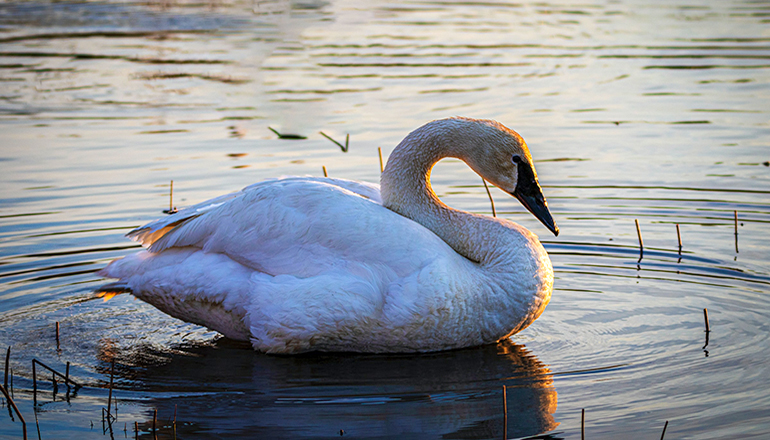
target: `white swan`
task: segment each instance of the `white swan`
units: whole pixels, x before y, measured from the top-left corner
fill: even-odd
[[[394,150],[381,177],[381,186],[333,178],[292,177],[260,182],[235,193],[203,202],[128,233],[150,249],[111,262],[100,275],[121,279],[103,290],[127,290],[171,316],[213,329],[232,339],[250,341],[255,349],[271,353],[295,353],[311,351],[419,352],[443,350],[493,343],[527,327],[544,311],[552,293],[553,273],[549,257],[535,235],[513,222],[452,209],[440,201],[430,187],[430,170],[443,157],[460,158],[484,178],[518,198],[554,234],[559,235],[539,185],[528,148],[520,135],[495,121],[455,118],[430,122],[409,134]]]

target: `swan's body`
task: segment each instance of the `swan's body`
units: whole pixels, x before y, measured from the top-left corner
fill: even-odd
[[[128,233],[150,249],[113,262],[100,273],[121,280],[118,284],[169,315],[216,330],[230,338],[250,341],[256,350],[276,353],[315,351],[404,352],[445,350],[495,342],[528,326],[541,314],[551,297],[553,274],[550,259],[535,235],[513,222],[453,210],[439,201],[428,185],[430,169],[442,156],[460,157],[489,180],[519,197],[516,181],[530,177],[527,191],[540,190],[535,175],[520,170],[532,165],[526,146],[517,134],[494,122],[457,118],[432,122],[413,132],[395,149],[382,176],[382,193],[376,185],[331,178],[287,178],[262,182],[233,193],[189,208]],[[500,142],[513,152],[501,152],[511,163],[511,153],[521,159],[513,164],[513,176],[505,176],[512,166],[499,165],[501,177],[492,172],[496,155],[478,148],[499,149]],[[554,233],[558,231],[549,216],[526,204]]]

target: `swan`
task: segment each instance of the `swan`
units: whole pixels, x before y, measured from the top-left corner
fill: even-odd
[[[337,178],[291,177],[268,180],[188,208],[127,233],[148,249],[113,261],[98,274],[120,280],[102,287],[102,292],[128,292],[171,316],[215,330],[231,339],[249,341],[255,350],[269,353],[290,354],[312,351],[387,352],[429,352],[495,343],[527,327],[540,316],[551,297],[554,272],[548,255],[535,234],[514,222],[456,210],[442,203],[430,187],[431,168],[443,157],[459,158],[489,182],[514,196],[556,236],[559,231],[549,211],[527,145],[519,134],[496,121],[457,117],[432,121],[411,132],[393,151],[382,174],[380,186]]]

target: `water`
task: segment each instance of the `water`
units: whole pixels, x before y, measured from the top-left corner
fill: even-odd
[[[127,438],[137,421],[141,437],[151,437],[153,410],[158,409],[159,438],[173,438],[173,411],[178,438],[316,438],[348,436],[359,438],[516,438],[541,434],[555,438],[580,439],[581,409],[586,408],[586,438],[658,438],[667,420],[666,438],[714,439],[770,437],[769,322],[770,123],[770,32],[767,1],[590,2],[219,2],[13,2],[0,4],[0,348],[11,346],[14,394],[33,438],[37,414],[42,438]],[[138,250],[123,234],[163,214],[174,179],[174,203],[182,207],[278,175],[320,175],[324,165],[333,176],[372,181],[379,179],[378,146],[386,156],[406,133],[429,120],[458,114],[496,119],[519,131],[527,139],[561,236],[554,238],[514,199],[493,188],[497,212],[539,233],[553,260],[556,276],[553,300],[539,320],[505,344],[436,354],[409,356],[314,355],[278,358],[255,353],[200,327],[179,322],[124,294],[104,303],[90,292],[104,281],[93,273],[112,259]],[[474,212],[492,214],[481,180],[460,162],[445,159],[433,173],[433,186],[446,204]],[[32,357],[61,370],[69,360],[73,378],[87,385],[72,395],[41,381],[36,414],[32,403]],[[111,427],[101,425],[112,360],[119,419]],[[2,415],[0,437],[20,438],[21,425]],[[341,141],[350,133],[350,152],[344,153],[318,131]],[[268,128],[307,136],[306,140],[279,140]],[[634,219],[639,219],[646,249],[640,262]],[[508,394],[507,427],[503,424],[502,386]],[[703,307],[708,309],[712,333],[704,333]],[[684,249],[679,256],[675,224],[680,224]],[[738,211],[738,253],[735,246],[733,211]],[[58,351],[55,339],[56,321],[62,326]]]

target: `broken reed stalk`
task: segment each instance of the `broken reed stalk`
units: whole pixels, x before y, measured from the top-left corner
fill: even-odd
[[[503,394],[503,408],[504,416],[503,427],[504,439],[507,439],[507,427],[508,423],[507,404],[507,391],[505,386],[504,384],[502,388]]]
[[[37,382],[36,367],[37,364],[47,369],[53,373],[54,377],[58,376],[64,380],[68,387],[71,382],[75,387],[77,391],[82,386],[70,378],[68,374],[66,376],[62,374],[38,360],[34,358],[32,359],[33,391],[33,405],[37,406],[36,405]]]
[[[279,139],[299,140],[303,140],[308,138],[307,137],[297,134],[290,134],[280,133],[276,130],[269,126],[268,125],[268,129],[278,136]]]
[[[108,400],[107,411],[108,417],[111,413],[112,393],[113,389],[114,375],[114,360],[113,358],[111,365],[111,372],[109,389]]]
[[[381,173],[385,172],[384,171],[384,166],[381,147],[378,147],[378,152],[380,168]]]
[[[135,421],[135,439],[138,440],[138,421]]]
[[[57,350],[60,350],[60,324],[57,320],[55,324],[56,328],[56,342]]]
[[[678,224],[676,224],[676,228],[678,241],[678,252],[681,256],[682,247],[682,243],[680,229],[680,225]]]
[[[490,201],[492,213],[493,217],[496,217],[496,211],[494,202],[486,180],[482,177],[482,181]]]
[[[345,145],[343,145],[326,134],[324,132],[320,131],[319,133],[326,138],[335,144],[340,147],[343,152],[347,152],[348,151],[349,143],[349,135],[348,133],[346,137],[346,141]]]
[[[585,440],[585,409],[582,409],[581,422],[581,440]]]
[[[322,167],[324,177],[328,177],[328,173],[326,168],[327,167],[323,166]]]
[[[153,421],[153,425],[152,427],[153,433],[156,433],[157,415],[157,408],[154,409]]]
[[[710,331],[710,327],[708,315],[708,312],[706,308],[703,309],[704,315],[705,325],[706,329],[706,333],[709,333]]]
[[[737,254],[739,252],[738,247],[738,221],[737,210],[735,210],[734,213],[734,228],[735,244],[735,248]]]
[[[22,423],[23,431],[23,440],[27,440],[27,432],[26,423],[23,417],[15,403],[9,394],[6,387],[4,386],[0,388],[0,389],[10,405],[14,410]]]
[[[665,435],[666,430],[668,425],[668,421],[665,421],[664,427],[662,432],[661,437],[660,439],[663,440]]]

